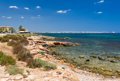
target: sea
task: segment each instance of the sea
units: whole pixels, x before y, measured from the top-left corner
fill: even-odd
[[[116,72],[120,72],[120,33],[42,33],[42,35],[49,36],[51,36],[59,38],[57,41],[65,41],[70,42],[77,43],[81,44],[79,46],[63,47],[58,47],[54,48],[57,53],[61,54],[61,56],[67,58],[68,60],[72,60],[78,67],[82,67],[95,68],[101,68],[107,70],[113,71],[114,73]]]

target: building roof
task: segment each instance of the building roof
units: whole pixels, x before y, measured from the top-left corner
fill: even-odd
[[[8,26],[0,26],[0,28],[12,28],[14,27]]]

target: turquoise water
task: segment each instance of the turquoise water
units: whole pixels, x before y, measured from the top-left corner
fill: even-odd
[[[80,46],[70,47],[57,47],[56,46],[55,51],[60,54],[64,57],[73,61],[77,64],[78,64],[79,67],[83,67],[83,66],[87,67],[98,68],[102,68],[112,71],[117,72],[115,71],[120,71],[120,35],[119,33],[113,34],[114,33],[106,34],[89,34],[67,33],[68,34],[60,33],[46,33],[42,35],[52,36],[60,38],[66,38],[68,39],[60,40],[59,38],[59,41],[68,41],[78,43],[80,43]]]
[[[47,33],[43,35],[58,37],[61,38],[63,38],[69,37],[71,39],[61,40],[64,41],[68,41],[80,43],[80,46],[73,47],[67,48],[65,49],[70,49],[71,51],[80,52],[86,54],[90,55],[89,54],[105,55],[107,54],[108,55],[120,55],[120,34],[61,34],[55,33],[53,34]]]

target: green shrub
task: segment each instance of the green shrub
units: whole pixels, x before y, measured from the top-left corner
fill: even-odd
[[[2,52],[0,52],[0,65],[14,65],[16,63],[15,58],[14,60],[11,56],[7,56]]]
[[[28,59],[32,59],[32,55],[30,53],[26,48],[22,48],[22,50],[19,50],[17,56],[18,60],[27,62]]]
[[[17,44],[17,42],[13,40],[10,41],[6,44],[9,46],[16,46]]]
[[[16,43],[13,47],[13,52],[14,54],[18,54],[19,52],[20,51],[24,49],[23,45],[22,45],[18,43],[17,45]]]
[[[39,54],[44,55],[45,55],[45,52],[43,51],[39,51]]]
[[[56,65],[50,63],[46,63],[48,64],[44,65],[44,70],[49,70],[53,69],[53,70],[57,68]]]
[[[41,67],[45,70],[47,70],[56,69],[56,65],[49,63],[46,61],[44,61],[40,59],[36,59],[32,61],[31,60],[31,64],[30,62],[28,66],[31,68],[41,68]]]
[[[31,59],[31,61],[30,59],[27,63],[27,67],[28,66],[31,68],[41,68],[43,66],[36,60]]]
[[[0,39],[0,43],[2,39],[2,38],[1,36]]]
[[[14,65],[11,65],[6,67],[6,71],[11,75],[22,74],[23,76],[23,69],[21,69]]]
[[[29,42],[28,41],[26,37],[21,37],[21,40],[20,38],[19,43],[23,44],[24,45],[28,45]]]
[[[2,37],[0,37],[0,41],[3,42],[9,42],[9,40],[12,40],[17,42],[18,43],[22,43],[20,44],[27,45],[28,43],[28,41],[26,37],[21,35],[6,35]]]
[[[1,42],[8,42],[9,40],[9,38],[3,37],[0,39]]]
[[[27,36],[20,34],[18,35],[8,35],[1,37],[0,36],[0,41],[3,42],[7,42],[8,47],[9,46],[12,46],[13,48],[13,54],[16,54],[16,57],[19,59],[17,60],[28,62],[30,62],[28,61],[33,59],[33,58],[31,54],[30,55],[30,51],[25,48],[24,49],[24,45],[27,45],[28,43]],[[7,61],[12,62],[11,60],[9,61],[10,60],[1,59],[0,63],[4,65],[4,63],[5,65]],[[9,59],[10,59],[10,57],[6,57]]]

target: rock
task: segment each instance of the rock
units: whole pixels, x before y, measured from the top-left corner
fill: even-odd
[[[10,75],[11,74],[6,74],[5,77],[9,77]]]
[[[19,74],[18,73],[15,77],[16,80],[19,80],[23,78],[23,76]]]
[[[43,41],[38,40],[34,42],[36,42],[36,44],[41,43],[46,43]]]
[[[104,61],[105,59],[105,58],[98,56],[98,59]]]
[[[27,76],[31,73],[27,70],[25,70],[23,74],[25,76]]]
[[[37,51],[33,50],[29,52],[32,54],[34,54],[32,55],[39,53]]]
[[[65,67],[63,67],[61,68],[65,70]]]
[[[81,45],[78,43],[73,44],[76,46],[77,46]]]
[[[89,62],[90,60],[91,59],[87,59],[86,62]]]
[[[28,81],[32,81],[30,80],[34,81],[35,77],[35,75],[30,75],[26,78]]]
[[[73,46],[75,44],[68,42],[61,42],[61,45],[66,46]]]
[[[85,56],[80,55],[79,58],[85,58]]]
[[[29,40],[33,40],[33,39],[28,37],[27,39]]]
[[[110,62],[115,63],[117,63],[116,60],[110,60]]]
[[[58,74],[56,75],[61,75],[63,73],[59,71],[55,72]]]
[[[46,44],[41,45],[44,47],[48,47],[50,45]]]
[[[0,79],[0,81],[8,81],[10,79],[8,78],[4,78]]]
[[[54,42],[54,45],[61,45],[61,43],[59,42]]]
[[[89,57],[96,58],[97,58],[97,56],[91,56]]]

